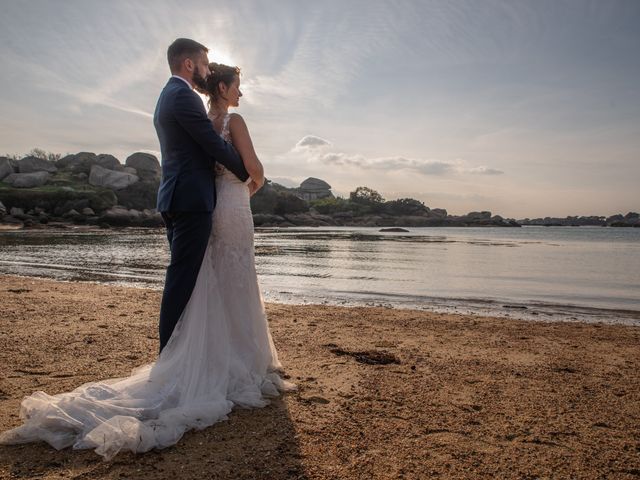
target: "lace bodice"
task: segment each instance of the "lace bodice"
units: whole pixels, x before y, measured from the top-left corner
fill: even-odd
[[[227,112],[224,117],[223,120],[222,128],[220,132],[220,136],[227,142],[231,143],[231,138],[229,130],[229,126],[230,114]],[[214,169],[216,176],[230,174],[229,170],[219,163],[216,163]],[[216,117],[210,110],[208,116],[213,123]]]

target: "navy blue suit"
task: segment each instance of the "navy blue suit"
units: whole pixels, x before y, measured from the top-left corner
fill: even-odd
[[[239,156],[231,145],[227,143],[216,133],[199,96],[182,80],[172,77],[165,86],[158,100],[154,116],[154,123],[160,143],[162,160],[162,178],[157,197],[157,208],[165,221],[171,254],[171,260],[167,269],[159,321],[160,352],[166,345],[193,291],[211,231],[211,213],[215,207],[216,197],[213,170],[215,162],[219,162],[236,175],[240,180],[245,181],[249,176]]]

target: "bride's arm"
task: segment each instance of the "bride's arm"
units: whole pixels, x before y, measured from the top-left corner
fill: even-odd
[[[229,130],[232,142],[237,151],[240,155],[245,167],[251,178],[258,186],[258,188],[262,186],[264,182],[264,171],[263,166],[257,156],[252,143],[247,126],[242,116],[234,113],[230,115],[229,126]]]

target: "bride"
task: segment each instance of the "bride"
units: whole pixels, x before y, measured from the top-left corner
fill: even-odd
[[[237,107],[241,98],[239,68],[211,63],[205,93],[209,98],[209,116],[215,128],[224,139],[233,143],[252,177],[244,183],[222,166],[216,166],[217,205],[213,213],[213,227],[192,295],[172,335],[156,361],[133,370],[129,377],[84,384],[73,391],[52,396],[40,391],[24,399],[19,413],[24,423],[18,427],[0,434],[0,443],[11,444],[43,440],[58,449],[70,446],[76,449],[91,448],[108,460],[122,450],[142,452],[175,444],[187,430],[204,428],[225,419],[233,407],[263,407],[282,392],[296,389],[295,385],[281,378],[281,365],[268,327],[254,263],[253,224],[249,198],[264,182],[262,167],[256,155],[245,123],[240,115],[228,113],[229,107]]]

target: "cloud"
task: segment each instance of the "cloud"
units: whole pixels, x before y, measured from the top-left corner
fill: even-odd
[[[414,170],[427,175],[441,175],[455,171],[457,167],[455,163],[436,160],[428,160],[410,159],[399,156],[392,157],[372,158],[367,158],[361,155],[356,154],[334,153],[326,153],[319,158],[321,162],[336,165],[347,165],[375,169],[390,170],[407,169]]]
[[[332,144],[330,141],[314,135],[307,135],[297,142],[293,149],[284,156],[297,161],[299,166],[299,160],[304,159],[309,165],[318,164],[353,167],[357,169],[392,171],[405,170],[429,176],[457,175],[468,174],[491,175],[499,175],[504,173],[503,171],[485,166],[469,167],[461,160],[449,161],[434,159],[422,159],[399,156],[376,157],[370,158],[358,153],[348,153],[336,151],[327,151]]]
[[[504,174],[504,172],[500,170],[483,166],[477,166],[479,167],[474,167],[467,170],[468,173],[486,175],[500,175]]]
[[[331,144],[330,142],[320,137],[312,135],[307,135],[298,141],[293,149],[310,148],[315,148],[319,147],[330,146]]]

